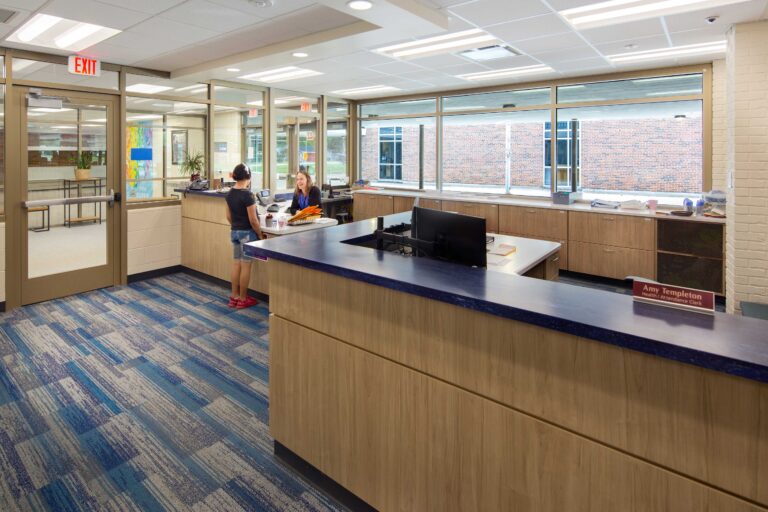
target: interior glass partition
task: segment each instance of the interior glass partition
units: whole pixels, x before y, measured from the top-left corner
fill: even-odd
[[[263,143],[264,131],[263,127],[264,95],[263,91],[231,87],[215,84],[213,88],[214,113],[213,132],[213,178],[226,179],[238,163],[245,162],[252,170],[252,187],[262,189],[264,182]]]
[[[326,111],[325,144],[325,158],[324,183],[336,186],[344,185],[349,183],[348,154],[349,106],[346,102],[328,101]]]

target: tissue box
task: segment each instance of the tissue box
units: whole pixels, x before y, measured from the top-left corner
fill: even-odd
[[[566,191],[557,191],[553,193],[552,200],[553,204],[568,205],[573,203],[577,199],[579,194],[574,192]]]

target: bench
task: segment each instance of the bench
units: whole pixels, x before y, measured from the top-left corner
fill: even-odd
[[[42,224],[40,228],[31,228],[30,230],[35,232],[50,231],[50,206],[40,206],[38,207],[33,207],[27,208],[28,213],[41,212],[42,214]]]

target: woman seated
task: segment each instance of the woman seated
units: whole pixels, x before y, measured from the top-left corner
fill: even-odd
[[[294,192],[292,203],[289,210],[292,215],[298,211],[310,206],[320,206],[321,200],[321,194],[320,189],[312,184],[312,179],[305,169],[300,169],[296,176],[296,188]]]

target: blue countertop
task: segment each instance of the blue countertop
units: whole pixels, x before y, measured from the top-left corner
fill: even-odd
[[[271,258],[483,312],[686,363],[762,382],[768,382],[768,321],[719,313],[709,315],[635,302],[630,296],[531,278],[504,275],[424,258],[411,258],[343,243],[342,241],[370,235],[375,228],[374,219],[294,235],[246,244],[245,254]],[[386,216],[385,226],[410,221],[410,212]]]

